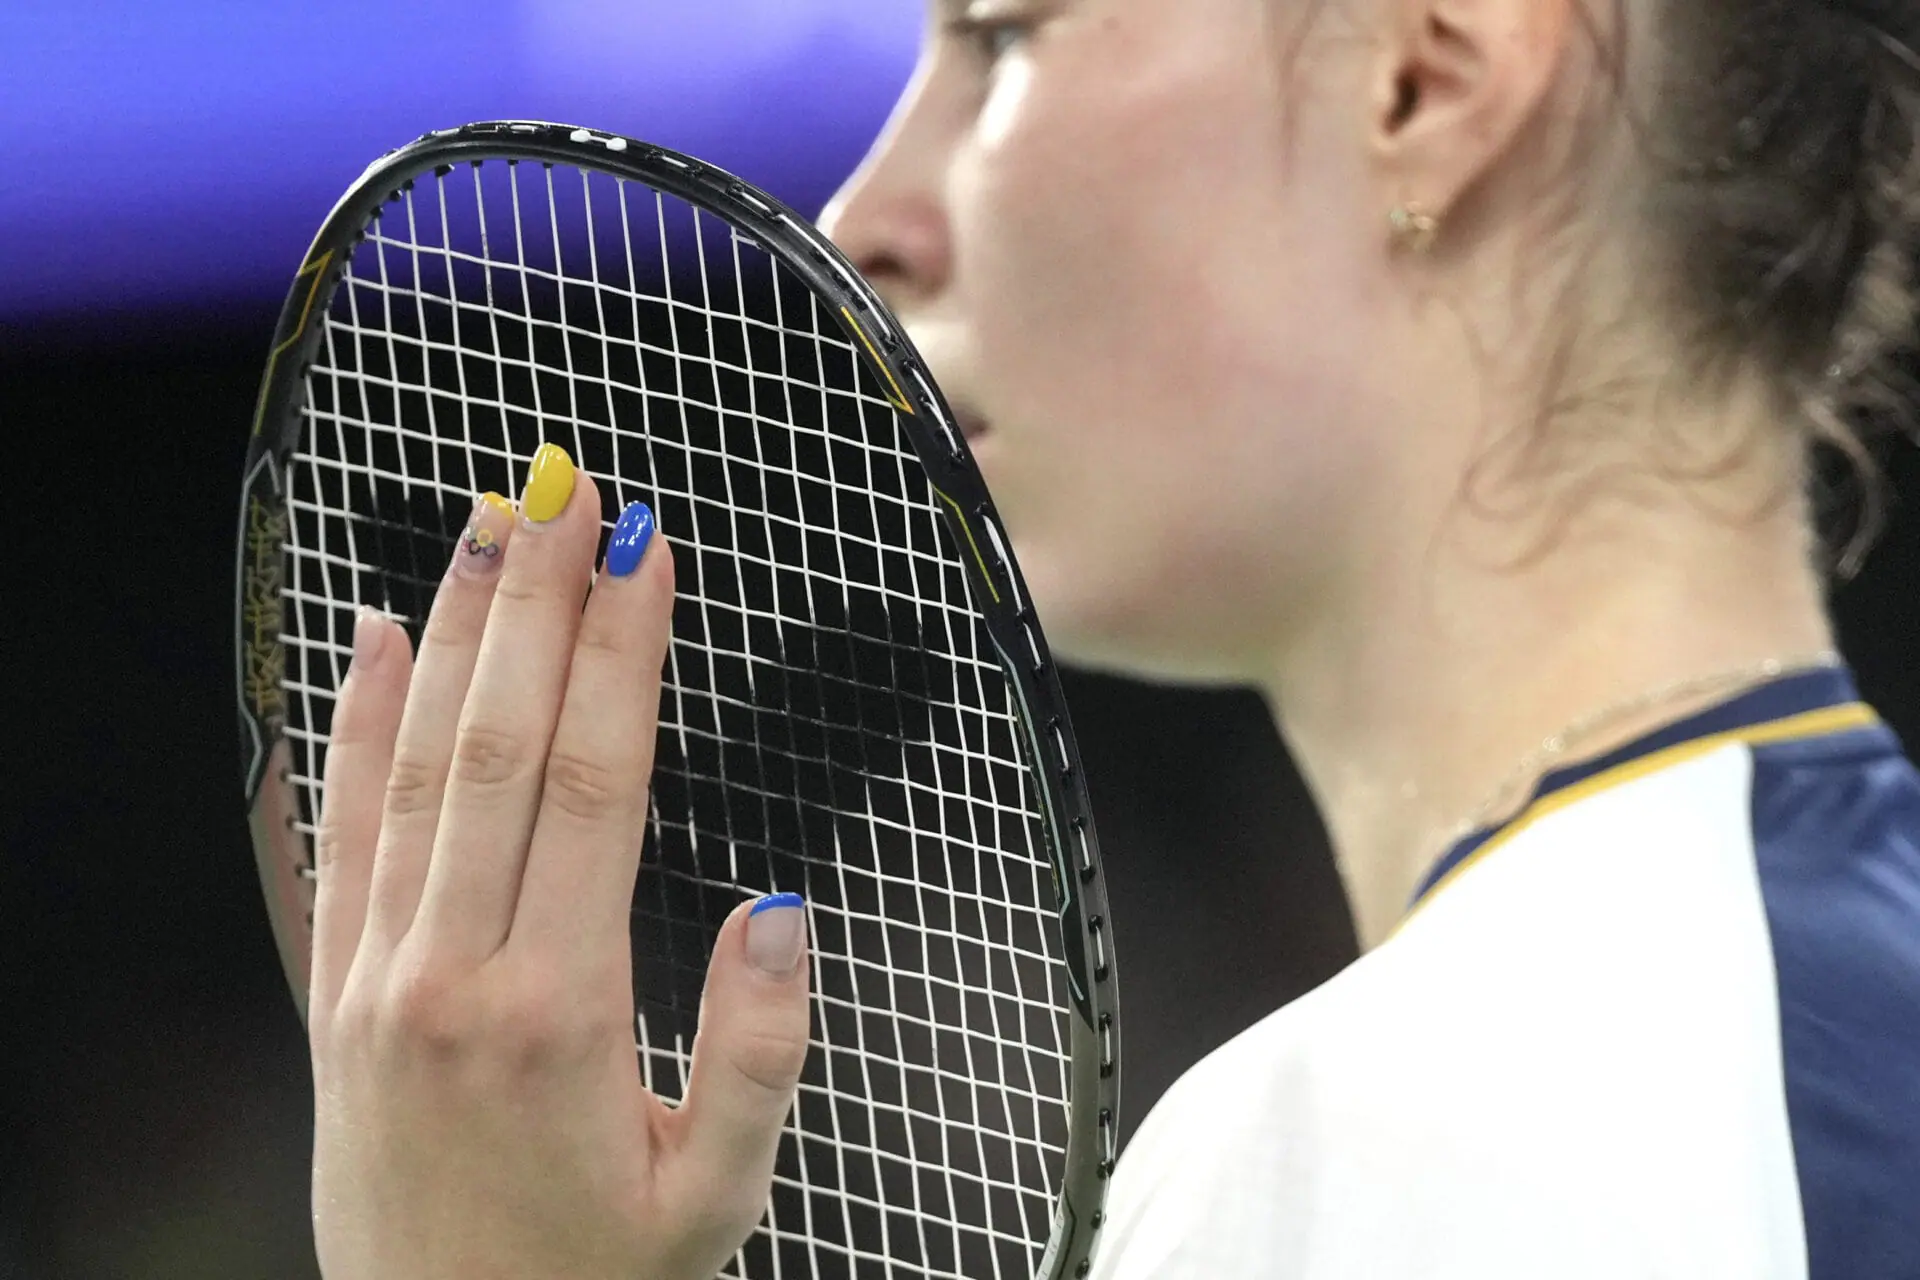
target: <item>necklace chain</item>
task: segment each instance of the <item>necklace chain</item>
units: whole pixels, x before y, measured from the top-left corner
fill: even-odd
[[[1792,658],[1776,657],[1730,669],[1674,681],[1590,711],[1541,741],[1500,782],[1492,794],[1459,825],[1450,843],[1487,825],[1488,821],[1519,800],[1518,789],[1538,779],[1552,764],[1624,718],[1685,698],[1712,693],[1730,693],[1786,676],[1837,666],[1841,659],[1836,652],[1828,651]]]

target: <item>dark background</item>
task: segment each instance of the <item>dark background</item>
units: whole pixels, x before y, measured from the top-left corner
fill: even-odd
[[[445,0],[396,6],[353,0],[239,6],[194,0],[0,0],[0,440],[4,440],[5,794],[0,857],[0,1280],[306,1280],[313,1275],[306,1188],[311,1099],[303,1041],[265,923],[241,806],[233,666],[233,540],[243,443],[281,289],[328,204],[378,152],[426,128],[503,115],[572,119],[648,137],[733,167],[803,208],[816,208],[857,160],[907,73],[919,17],[898,0],[545,0]],[[1319,826],[1257,700],[1074,677],[1068,688],[1103,837],[1123,983],[1128,1129],[1181,1070],[1228,1036],[1338,970],[1354,948]],[[1888,539],[1837,607],[1865,692],[1909,739],[1920,726],[1920,670],[1909,658],[1919,622],[1920,519],[1897,509]],[[1904,451],[1890,465],[1900,491],[1920,494],[1920,465]]]
[[[273,316],[264,308],[45,323],[0,334],[0,404],[20,481],[10,654],[9,814],[0,931],[8,1051],[0,1091],[0,1277],[254,1278],[311,1275],[305,1185],[311,1099],[301,1033],[271,946],[242,814],[232,672],[233,542],[242,447]],[[1263,707],[1248,697],[1172,693],[1081,676],[1070,689],[1106,841],[1126,998],[1128,1120],[1135,1123],[1171,1078],[1209,1047],[1334,971],[1353,946],[1317,826],[1281,758]]]
[[[7,834],[0,874],[0,972],[6,1052],[0,1079],[0,1277],[28,1280],[251,1280],[312,1275],[305,1184],[311,1103],[302,1038],[271,946],[242,817],[232,682],[232,543],[242,443],[272,316],[266,308],[197,314],[132,314],[0,329],[0,414],[9,444]],[[1180,1070],[1226,1037],[1335,971],[1353,947],[1319,829],[1258,702],[1241,695],[1184,693],[1078,676],[1069,688],[1105,843],[1124,984],[1130,1125]],[[1920,725],[1920,673],[1908,658],[1920,616],[1913,594],[1920,524],[1902,510],[1863,578],[1839,595],[1846,640],[1868,694],[1907,735]],[[1892,474],[1911,493],[1920,479],[1905,452]]]

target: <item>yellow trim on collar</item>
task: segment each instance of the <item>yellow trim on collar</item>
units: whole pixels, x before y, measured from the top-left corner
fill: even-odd
[[[1879,725],[1879,716],[1867,704],[1855,702],[1816,710],[1693,739],[1627,762],[1547,795],[1530,804],[1434,884],[1396,926],[1395,933],[1467,871],[1539,820],[1603,791],[1622,786],[1736,742],[1752,746],[1815,738]]]

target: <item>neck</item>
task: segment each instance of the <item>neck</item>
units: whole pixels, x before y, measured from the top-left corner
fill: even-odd
[[[1508,533],[1470,519],[1446,536],[1395,550],[1371,547],[1366,587],[1316,617],[1315,632],[1288,646],[1266,688],[1275,718],[1325,816],[1363,947],[1378,945],[1402,918],[1413,890],[1465,821],[1551,736],[1586,715],[1672,684],[1750,667],[1756,671],[1770,659],[1798,660],[1830,648],[1833,641],[1798,502],[1761,523],[1729,518],[1683,498],[1649,504],[1644,495],[1607,513],[1594,506],[1544,553],[1520,563],[1486,551]],[[1574,747],[1572,758],[1596,755],[1738,691],[1719,687],[1691,697],[1670,699],[1618,719]]]

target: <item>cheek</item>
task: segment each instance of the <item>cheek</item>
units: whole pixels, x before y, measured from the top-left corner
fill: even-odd
[[[955,210],[959,281],[993,410],[1008,421],[982,458],[1048,626],[1069,656],[1161,670],[1208,661],[1172,629],[1182,617],[1230,647],[1218,620],[1201,621],[1220,602],[1239,602],[1234,625],[1255,626],[1248,593],[1276,587],[1290,574],[1286,548],[1308,545],[1333,514],[1329,496],[1347,488],[1340,367],[1351,363],[1360,337],[1351,313],[1323,302],[1354,295],[1356,283],[1343,278],[1334,203],[1288,201],[1280,157],[1286,145],[1267,68],[1249,53],[1249,39],[1157,50],[1134,67],[1123,49],[1088,48],[1083,66],[1050,68],[994,105],[959,178]],[[1292,169],[1324,162],[1304,141]]]

